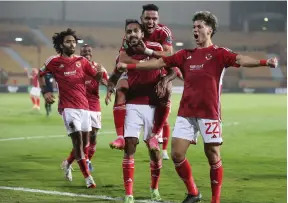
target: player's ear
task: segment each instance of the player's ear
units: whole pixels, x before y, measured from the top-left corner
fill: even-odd
[[[60,48],[64,49],[63,48],[63,45],[61,44],[60,43]]]
[[[207,34],[211,36],[213,31],[214,30],[210,27],[209,26],[208,33]]]

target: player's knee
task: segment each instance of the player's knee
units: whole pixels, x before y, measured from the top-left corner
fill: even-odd
[[[205,150],[205,154],[210,164],[212,164],[216,163],[221,159],[220,154],[220,144],[216,143],[205,143],[204,150]]]
[[[97,135],[97,131],[91,131],[90,136],[90,143],[92,144],[96,144],[97,142],[97,138],[96,140]]]
[[[129,138],[125,138],[125,149],[124,149],[126,154],[129,155],[133,155],[135,153],[137,144],[138,144],[138,138],[128,137]]]
[[[172,150],[171,155],[171,157],[174,163],[178,163],[182,162],[185,158],[185,154],[179,151]]]

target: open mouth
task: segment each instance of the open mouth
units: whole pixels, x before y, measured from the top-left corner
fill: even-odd
[[[194,39],[196,39],[197,40],[199,36],[198,34],[194,34]]]
[[[137,38],[133,38],[130,40],[130,44],[133,45],[138,44],[138,39]]]

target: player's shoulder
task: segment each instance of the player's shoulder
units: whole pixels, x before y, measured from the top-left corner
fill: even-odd
[[[145,41],[145,45],[148,46],[146,47],[150,49],[163,51],[163,46],[159,43],[157,42]]]
[[[168,36],[172,35],[172,32],[171,31],[166,25],[162,24],[158,24],[155,29],[156,31],[164,33]]]
[[[226,47],[220,47],[216,45],[213,45],[212,48],[219,52],[225,52],[236,53],[234,52],[230,49]]]
[[[49,57],[48,57],[45,62],[44,65],[45,63],[45,67],[46,66],[54,62],[59,60],[60,56],[61,55],[53,55]]]

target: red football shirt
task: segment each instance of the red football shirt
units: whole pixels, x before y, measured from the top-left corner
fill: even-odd
[[[129,92],[128,92],[126,100],[128,104],[137,104],[150,105],[154,105],[157,100],[157,98],[155,92],[155,86],[158,82],[160,78],[161,72],[161,70],[148,70],[150,71],[142,70],[129,70],[127,74],[128,76]],[[163,51],[163,47],[159,43],[146,41],[145,43],[148,48],[153,50],[156,51]],[[136,60],[143,60],[143,61],[152,59],[148,55],[142,54],[134,54],[130,56]]]
[[[158,24],[154,31],[149,35],[146,34],[143,39],[143,41],[157,42],[162,45],[167,45],[172,46],[173,41],[173,37],[172,33],[168,27],[162,24]],[[121,51],[125,50],[124,45],[126,42],[126,40],[124,36],[122,43],[122,47],[121,45],[120,51]]]
[[[81,56],[75,56],[71,58],[60,56],[53,56],[48,59],[40,70],[40,75],[44,76],[43,75],[48,72],[53,74],[56,82],[57,82],[59,90],[59,104],[58,108],[60,112],[66,108],[81,109],[88,110],[89,108],[88,101],[86,97],[85,76],[86,75],[93,77],[97,74],[97,71],[94,69],[86,58]]]
[[[90,111],[95,111],[100,112],[101,110],[100,100],[99,93],[99,82],[98,82],[90,76],[88,75],[85,76],[86,93]],[[108,80],[108,76],[107,72],[104,72],[103,74],[103,78],[104,80]],[[93,61],[91,63],[93,67],[97,67],[97,63]]]
[[[220,100],[222,81],[226,68],[231,66],[240,67],[236,62],[236,58],[237,54],[225,48],[223,48],[213,45],[206,48],[188,50],[190,49],[184,49],[169,57],[163,57],[164,62],[169,66],[178,66],[182,73],[184,78],[184,89],[178,112],[178,116],[187,117],[191,117],[220,120],[221,118],[221,109]]]
[[[32,86],[38,88],[39,88],[39,86],[38,75],[36,74],[32,76]]]

